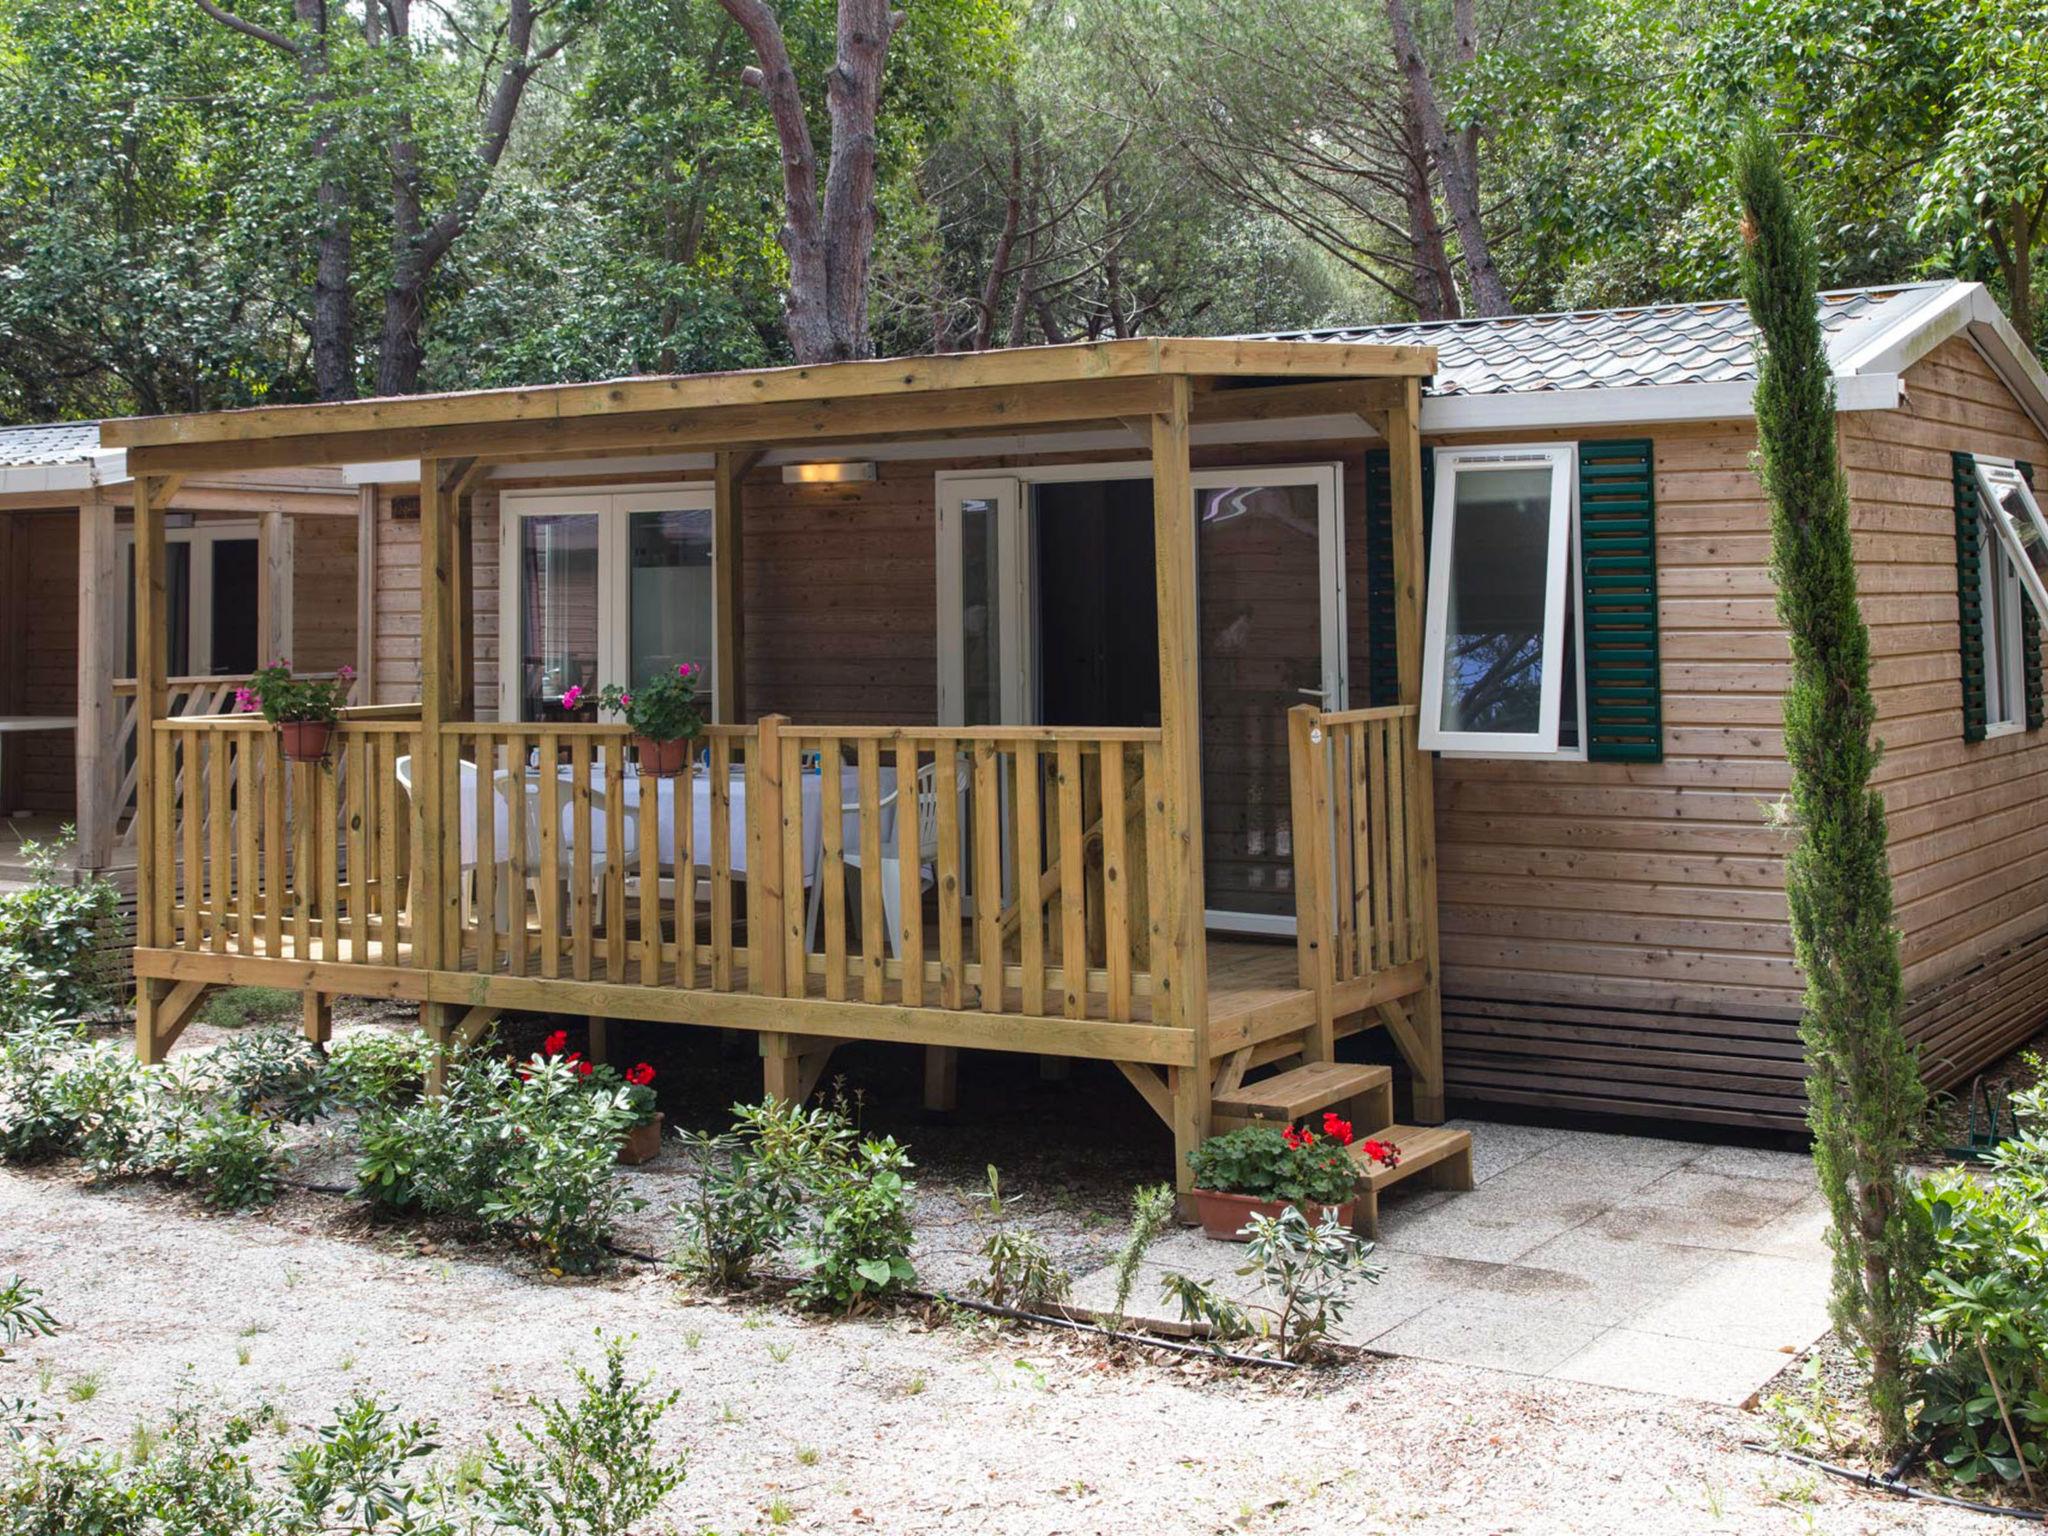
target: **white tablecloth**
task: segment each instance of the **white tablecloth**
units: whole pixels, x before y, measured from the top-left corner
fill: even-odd
[[[803,881],[808,886],[818,867],[822,843],[821,774],[813,769],[801,775],[803,814]],[[690,780],[692,855],[695,865],[706,868],[710,865],[713,799],[708,770],[698,767]],[[730,776],[729,821],[731,870],[743,876],[747,860],[746,777],[743,769],[735,768]],[[622,780],[623,848],[627,867],[638,867],[641,795],[648,780],[630,774]],[[676,845],[676,807],[681,778],[657,779],[658,849],[665,867]],[[565,765],[560,770],[560,861],[565,872],[574,867],[576,819],[572,796],[575,770]],[[524,775],[528,807],[528,868],[537,867],[541,801],[538,774]],[[592,870],[603,867],[609,846],[608,808],[593,804],[590,816]],[[841,768],[839,805],[851,804],[858,798],[859,770],[849,764]],[[844,846],[857,849],[861,817],[851,810],[842,815]],[[883,807],[881,833],[886,848],[895,835],[894,804]],[[496,832],[501,860],[507,852],[505,802],[501,797]],[[894,768],[881,767],[879,794],[885,799],[894,791]],[[603,773],[593,770],[591,781],[594,797],[606,795]],[[464,829],[475,824],[469,807],[465,806]],[[509,784],[509,776],[500,774],[501,785]]]

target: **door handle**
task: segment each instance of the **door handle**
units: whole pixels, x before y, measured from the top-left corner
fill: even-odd
[[[1329,690],[1322,688],[1311,688],[1303,687],[1296,690],[1300,696],[1315,699],[1319,701],[1327,701],[1329,694]]]

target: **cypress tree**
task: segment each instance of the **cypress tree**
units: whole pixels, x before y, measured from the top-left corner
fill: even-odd
[[[1921,1243],[1902,1171],[1926,1102],[1915,1055],[1901,1028],[1901,969],[1882,799],[1869,783],[1878,758],[1867,629],[1859,609],[1848,492],[1837,449],[1834,387],[1817,314],[1816,253],[1810,228],[1785,181],[1774,144],[1762,124],[1752,121],[1738,148],[1737,177],[1743,208],[1742,287],[1757,334],[1759,369],[1755,398],[1761,477],[1771,507],[1773,568],[1780,616],[1791,638],[1792,672],[1784,707],[1786,751],[1792,770],[1786,813],[1793,839],[1785,874],[1795,955],[1806,982],[1801,1026],[1817,1177],[1831,1210],[1834,1324],[1868,1358],[1871,1417],[1887,1451],[1900,1447],[1907,1433],[1907,1355],[1917,1330]]]

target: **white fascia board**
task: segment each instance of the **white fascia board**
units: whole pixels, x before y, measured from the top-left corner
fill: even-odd
[[[342,464],[339,468],[345,482],[353,487],[368,484],[418,483],[420,476],[420,464],[418,460],[378,461]]]
[[[1988,289],[1982,283],[1956,283],[1937,291],[1938,296],[1879,333],[1842,361],[1842,368],[1859,373],[1901,373],[1959,334],[1967,338],[2009,387],[2038,428],[2048,434],[2048,378],[2030,346],[2019,335]]]
[[[1654,385],[1423,398],[1420,429],[1427,434],[1518,429],[1567,429],[1693,421],[1746,419],[1753,415],[1754,383],[1748,380],[1719,383]],[[1903,390],[1896,374],[1836,377],[1838,411],[1882,410],[1897,407]]]
[[[59,465],[28,465],[0,469],[0,495],[59,494],[88,491],[108,483],[96,473],[94,466],[82,463]]]

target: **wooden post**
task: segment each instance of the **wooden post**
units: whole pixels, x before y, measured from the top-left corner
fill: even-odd
[[[959,1049],[953,1046],[927,1045],[924,1050],[923,1108],[927,1114],[935,1116],[949,1115],[957,1109]]]
[[[136,948],[155,948],[165,940],[156,930],[157,887],[176,878],[169,845],[170,829],[158,814],[154,724],[166,706],[166,549],[164,507],[173,487],[160,477],[143,476],[135,483],[135,570],[134,625],[136,690],[134,712],[137,753],[137,811],[138,889],[135,924]],[[152,979],[138,979],[136,1009],[136,1056],[149,1065],[162,1059],[158,1014],[169,993],[165,983]]]
[[[119,710],[110,682],[124,667],[119,650],[123,603],[114,506],[96,490],[79,507],[79,599],[80,617],[77,686],[78,731],[75,781],[78,860],[82,869],[105,869],[111,861],[119,808],[114,802],[123,776],[115,748]],[[148,744],[138,737],[138,752]]]
[[[1403,379],[1401,398],[1386,411],[1395,570],[1396,636],[1400,702],[1419,705],[1423,638],[1424,568],[1419,379]],[[1417,719],[1400,722],[1411,770],[1408,774],[1409,832],[1419,849],[1421,949],[1426,979],[1414,1002],[1414,1024],[1422,1050],[1414,1063],[1413,1114],[1418,1123],[1440,1123],[1444,1115],[1438,892],[1434,803],[1434,759],[1416,746]]]
[[[441,969],[445,963],[445,906],[458,895],[450,875],[448,807],[445,802],[442,726],[448,719],[456,689],[452,644],[455,619],[455,589],[459,574],[441,462],[430,458],[421,460],[420,500],[421,668],[420,690],[421,720],[412,772],[416,843],[413,862],[414,964],[423,970]],[[421,1024],[437,1045],[445,1048],[453,1033],[448,1005],[424,1002],[421,1007]]]
[[[1186,1155],[1207,1135],[1210,1114],[1204,858],[1201,795],[1196,532],[1191,481],[1189,424],[1191,384],[1184,374],[1172,379],[1167,410],[1150,417],[1159,640],[1162,799],[1167,846],[1162,849],[1165,902],[1155,928],[1162,942],[1153,950],[1155,1018],[1193,1033],[1193,1066],[1170,1071],[1176,1182],[1185,1200],[1193,1182]]]
[[[293,524],[283,512],[264,512],[259,522],[258,657],[260,665],[293,655]]]
[[[302,997],[302,1033],[309,1042],[323,1048],[330,1042],[332,1034],[332,998],[327,995],[310,989]]]
[[[714,626],[713,718],[724,723],[739,723],[745,719],[743,638],[744,634],[744,546],[742,481],[754,455],[729,450],[719,452],[715,459],[713,530]]]
[[[378,489],[373,483],[360,487],[357,520],[356,560],[357,564],[356,639],[357,701],[363,704],[377,704],[375,626],[377,575]]]
[[[1317,1024],[1303,1039],[1304,1062],[1334,1060],[1334,883],[1331,865],[1331,813],[1328,764],[1330,751],[1317,709],[1301,704],[1289,710],[1288,723],[1292,819],[1295,846],[1298,976],[1301,985],[1314,991]]]
[[[452,718],[464,721],[476,720],[476,604],[473,495],[459,487],[452,496],[453,533],[457,571],[452,622],[452,637],[455,648],[453,696],[451,702]]]

